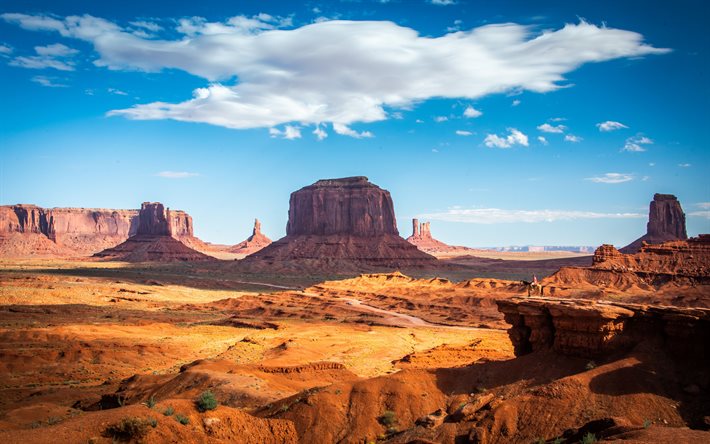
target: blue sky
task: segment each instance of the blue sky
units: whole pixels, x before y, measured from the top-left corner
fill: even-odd
[[[705,4],[701,1],[546,1],[372,1],[284,2],[270,1],[132,2],[34,1],[0,1],[0,70],[3,105],[0,110],[0,204],[33,203],[43,206],[135,208],[149,199],[192,214],[197,235],[211,242],[236,243],[249,234],[254,216],[262,219],[264,231],[274,239],[284,235],[289,193],[322,178],[363,175],[392,193],[401,234],[408,235],[412,216],[432,221],[433,235],[446,242],[471,246],[627,244],[644,233],[649,201],[655,192],[677,194],[688,216],[688,234],[710,232],[710,164],[705,131],[710,101]]]

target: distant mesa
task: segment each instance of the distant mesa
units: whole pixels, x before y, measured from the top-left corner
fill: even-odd
[[[271,240],[261,232],[261,224],[259,220],[255,219],[252,235],[245,240],[235,245],[227,250],[229,252],[238,254],[249,255],[258,251],[271,244]]]
[[[653,244],[658,244],[669,241],[678,240],[687,240],[686,224],[685,215],[680,204],[676,196],[668,194],[655,194],[653,200],[650,204],[649,213],[649,219],[647,225],[647,233],[627,246],[620,249],[621,253],[635,253],[639,251],[644,243]]]
[[[286,236],[246,258],[247,262],[262,261],[270,262],[289,261],[313,261],[315,266],[334,261],[341,261],[387,267],[419,266],[433,263],[435,258],[419,250],[399,236],[396,224],[393,203],[389,192],[369,182],[366,177],[350,177],[346,178],[320,180],[291,194]]]
[[[161,203],[143,202],[139,214],[139,221],[137,233],[131,236],[124,242],[112,248],[107,249],[95,254],[96,257],[108,260],[135,262],[149,262],[196,261],[212,260],[211,257],[189,247],[173,236],[174,230],[184,230],[182,234],[192,237],[192,228],[191,219],[187,220],[183,217],[174,217],[170,209],[166,209]],[[176,216],[185,216],[182,211]]]

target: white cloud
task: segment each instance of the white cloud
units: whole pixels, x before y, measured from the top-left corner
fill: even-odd
[[[476,118],[484,114],[480,111],[469,105],[464,111],[463,115],[467,118]]]
[[[565,135],[564,140],[569,142],[576,143],[580,142],[584,139],[583,138],[575,135],[570,134],[566,134],[568,135]]]
[[[513,99],[511,106],[515,107],[521,104],[521,100],[517,99],[515,99],[514,101]]]
[[[682,168],[687,168],[692,166],[692,164],[690,163],[679,163],[678,166]]]
[[[13,48],[9,46],[4,44],[0,44],[0,55],[1,55],[5,56],[10,54],[13,52]]]
[[[542,136],[538,136],[537,139],[540,143],[544,145],[548,145],[549,143],[546,138]]]
[[[641,34],[587,23],[569,24],[560,29],[537,32],[533,27],[509,23],[489,25],[434,37],[420,36],[416,30],[385,21],[328,21],[286,30],[280,28],[292,26],[291,19],[266,15],[233,17],[223,22],[211,22],[199,17],[180,19],[176,31],[183,35],[173,36],[175,30],[168,30],[157,38],[144,38],[107,20],[87,15],[58,18],[52,16],[5,13],[0,18],[29,30],[54,31],[65,37],[79,39],[92,43],[98,56],[94,64],[108,69],[156,72],[166,69],[177,69],[205,79],[209,84],[181,103],[152,102],[110,112],[133,119],[168,119],[207,123],[233,128],[272,127],[288,123],[307,125],[322,123],[353,124],[387,119],[386,107],[398,108],[409,107],[431,98],[458,98],[471,100],[488,95],[516,91],[549,92],[563,87],[566,74],[587,63],[669,52],[645,44]]]
[[[456,4],[456,0],[429,0],[429,4],[430,3],[433,5],[443,6],[454,5]]]
[[[510,128],[507,130],[511,133],[504,137],[493,134],[488,134],[484,140],[484,144],[488,147],[503,148],[509,148],[516,144],[519,144],[524,146],[528,146],[528,136],[514,128]]]
[[[43,69],[50,68],[63,71],[71,71],[75,70],[73,61],[70,58],[79,52],[60,43],[43,46],[36,46],[34,49],[37,55],[33,56],[18,56],[11,60],[9,64],[14,66],[32,69]]]
[[[127,96],[128,94],[125,92],[121,90],[113,88],[108,88],[107,91],[112,94],[117,95]]]
[[[148,31],[155,32],[157,32],[163,30],[163,27],[158,24],[154,22],[142,21],[131,21],[129,24],[135,27],[144,29]]]
[[[358,132],[352,129],[348,126],[343,124],[337,123],[333,123],[333,130],[338,134],[352,137],[357,138],[371,138],[375,136],[371,132],[367,131]]]
[[[605,173],[604,175],[600,176],[591,177],[584,179],[597,183],[614,184],[627,182],[633,180],[634,177],[633,174],[623,173]]]
[[[437,116],[434,118],[435,122],[439,123],[444,122],[449,120],[447,116]]]
[[[469,136],[473,135],[473,133],[469,131],[463,130],[456,130],[455,133],[456,135],[463,136]]]
[[[163,171],[155,174],[156,176],[164,178],[173,179],[182,179],[199,176],[199,173],[180,171]]]
[[[648,164],[648,166],[653,167],[657,164],[654,163],[652,162]]]
[[[56,82],[57,78],[46,76],[33,76],[30,80],[43,86],[48,87],[67,87],[68,85]]]
[[[655,143],[651,139],[645,136],[639,134],[635,136],[627,138],[624,146],[621,151],[638,152],[643,152],[647,150],[641,145],[649,145]]]
[[[269,129],[269,133],[272,138],[281,138],[289,140],[299,139],[302,137],[301,133],[300,128],[295,126],[289,125],[285,125],[284,130],[280,130],[273,127]]]
[[[328,137],[328,133],[323,129],[322,129],[320,125],[317,125],[313,132],[314,136],[315,134],[317,138],[320,142],[321,141]]]
[[[547,123],[538,126],[537,129],[543,132],[550,133],[562,133],[568,128],[564,125],[559,124],[561,125],[554,126]]]
[[[697,207],[706,210],[710,210],[710,202],[701,202],[694,205]]]
[[[619,122],[613,121],[606,121],[596,124],[597,128],[598,126],[599,131],[605,132],[616,131],[614,130],[625,129],[629,127]]]
[[[688,216],[705,218],[706,219],[710,219],[710,212],[709,210],[705,210],[703,211],[695,211],[688,213]]]
[[[466,209],[458,207],[452,207],[446,211],[419,215],[420,218],[426,219],[481,224],[516,223],[534,223],[564,221],[584,219],[615,219],[646,218],[647,214],[635,213],[602,213],[585,211],[563,210],[511,210],[494,208]]]

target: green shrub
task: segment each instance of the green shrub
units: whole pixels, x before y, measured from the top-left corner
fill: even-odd
[[[218,403],[213,393],[209,390],[202,393],[196,402],[196,406],[200,412],[203,412],[216,409]]]
[[[588,432],[582,439],[581,443],[584,444],[592,444],[597,442],[597,439],[594,433]]]
[[[158,423],[158,421],[154,418],[150,417],[152,418],[148,418],[148,422],[151,427],[156,428]]]
[[[586,370],[591,370],[596,368],[597,366],[598,365],[594,362],[596,361],[590,361],[585,365]]]
[[[386,410],[378,419],[379,423],[389,428],[393,427],[397,422],[396,413],[390,410]]]
[[[173,415],[174,411],[174,409],[172,406],[168,406],[164,412],[162,413],[166,416],[170,416]]]
[[[649,419],[645,419],[643,423],[643,427],[644,429],[648,429],[651,425],[652,423]]]
[[[131,417],[127,418],[123,418],[119,423],[111,425],[105,431],[108,436],[121,441],[132,441],[130,440],[140,441],[147,435],[150,425],[149,421],[135,417]]]
[[[155,395],[151,395],[146,402],[146,406],[152,409],[153,408],[154,408],[157,402],[155,398]]]
[[[189,418],[180,414],[176,414],[175,417],[176,420],[181,424],[185,425],[189,424],[190,421]]]

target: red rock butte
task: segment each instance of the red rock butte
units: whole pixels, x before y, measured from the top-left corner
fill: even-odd
[[[414,245],[420,250],[430,254],[461,253],[470,252],[476,250],[466,247],[449,245],[434,238],[431,233],[430,222],[420,222],[415,217],[412,221],[412,235],[405,240]]]
[[[319,261],[342,260],[386,267],[418,266],[432,263],[436,259],[420,251],[400,237],[397,229],[393,203],[389,192],[369,182],[367,177],[360,177],[320,180],[291,194],[288,223],[286,229],[286,236],[252,255],[247,260],[277,261],[311,259]]]
[[[255,219],[252,235],[245,240],[231,247],[227,251],[231,253],[250,255],[256,252],[271,244],[271,240],[261,232],[261,222],[257,219]]]
[[[192,238],[192,220],[184,217],[174,218],[170,209],[166,209],[161,203],[144,202],[139,213],[139,222],[136,234],[130,237],[124,242],[114,247],[106,249],[93,256],[109,260],[136,262],[154,261],[158,262],[179,261],[199,261],[213,259],[208,256],[189,247],[173,236],[175,231],[179,231]],[[180,212],[183,216],[186,213]]]
[[[647,225],[647,233],[627,246],[620,249],[621,253],[635,253],[639,251],[644,243],[653,244],[658,244],[669,241],[688,239],[686,228],[686,224],[685,215],[679,202],[675,195],[656,193],[650,204],[649,213],[649,219]]]

